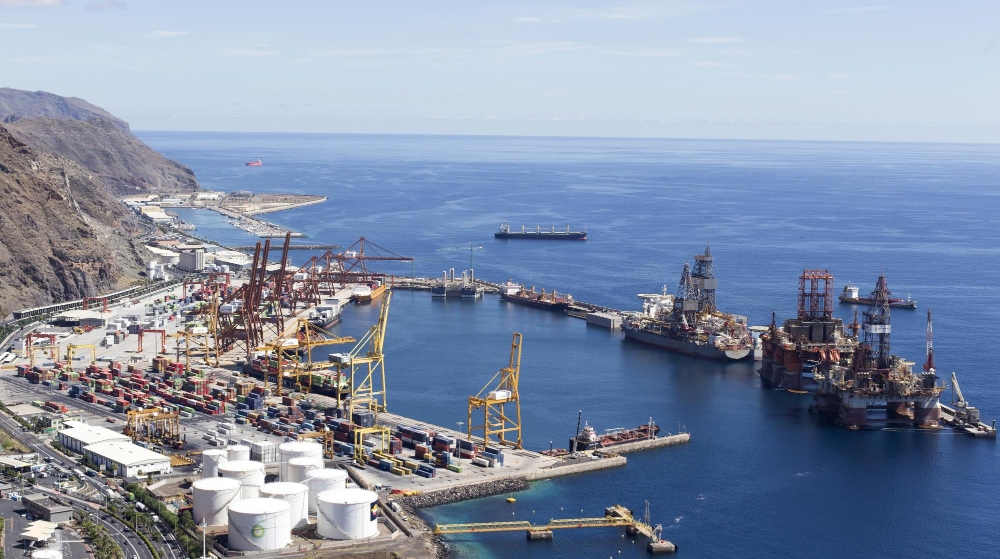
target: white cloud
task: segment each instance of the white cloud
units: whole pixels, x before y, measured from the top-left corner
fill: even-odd
[[[707,45],[715,45],[739,43],[744,41],[744,37],[734,36],[728,37],[701,37],[690,39],[691,43]]]
[[[852,7],[832,8],[823,10],[824,13],[839,14],[864,13],[887,10],[890,6],[858,6],[856,7]]]
[[[17,23],[0,23],[0,28],[11,29],[33,29],[39,27],[35,24]]]
[[[729,67],[734,64],[714,61],[695,61],[691,63],[692,66],[706,68],[720,68]]]
[[[520,43],[499,41],[484,47],[423,47],[419,48],[397,47],[346,48],[315,49],[308,52],[309,56],[324,57],[411,57],[434,58],[501,57],[521,57],[541,55],[552,53],[586,50],[593,48],[578,43],[561,41]]]
[[[625,56],[653,58],[660,58],[675,57],[681,55],[681,51],[668,49],[641,49],[619,48],[612,48],[610,49],[602,50],[601,53],[610,55]]]
[[[149,37],[156,39],[174,38],[187,35],[191,33],[190,31],[176,31],[159,30],[150,32]]]
[[[716,8],[708,2],[670,2],[651,2],[639,0],[624,5],[612,6],[607,8],[578,12],[575,17],[593,19],[632,20],[642,20],[691,14]]]
[[[5,7],[19,7],[42,6],[54,6],[63,4],[63,0],[0,0],[0,6]]]
[[[835,73],[837,74],[832,74],[827,76],[827,79],[835,79],[837,80],[842,79],[846,79],[852,77],[851,74],[845,73]]]
[[[527,16],[525,17],[518,17],[513,19],[514,22],[535,23],[542,21],[540,18],[533,16]]]
[[[737,72],[722,72],[723,75],[745,78],[760,79],[771,81],[797,81],[800,76],[789,74],[766,74]]]
[[[252,57],[261,57],[274,56],[280,54],[280,51],[261,48],[227,48],[222,50],[222,54],[225,56]]]
[[[126,10],[127,8],[126,4],[122,2],[114,0],[104,0],[97,2],[89,3],[85,5],[85,10],[92,11],[117,10]]]

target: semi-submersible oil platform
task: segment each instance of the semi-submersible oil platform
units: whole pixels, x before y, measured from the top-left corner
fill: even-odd
[[[798,317],[786,320],[780,329],[773,320],[769,330],[761,335],[763,354],[760,376],[765,387],[785,388],[794,392],[805,392],[807,387],[815,389],[815,400],[812,409],[833,416],[838,423],[853,429],[866,428],[869,422],[869,410],[885,410],[887,421],[911,423],[919,427],[938,427],[941,414],[939,400],[944,387],[937,383],[929,335],[927,359],[922,372],[913,372],[914,363],[891,353],[890,293],[884,275],[880,276],[871,294],[874,304],[871,310],[865,311],[860,326],[855,318],[846,331],[842,320],[833,316],[833,276],[826,270],[805,270],[800,278],[798,301]]]

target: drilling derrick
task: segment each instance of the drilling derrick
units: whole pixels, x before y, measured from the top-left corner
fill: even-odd
[[[864,336],[861,349],[862,357],[860,364],[863,369],[870,370],[889,370],[892,365],[892,360],[890,339],[891,333],[889,298],[892,294],[888,289],[884,274],[879,276],[875,289],[870,293],[874,303],[872,310],[863,312],[863,326]]]
[[[694,325],[699,308],[699,293],[691,277],[689,264],[685,263],[683,269],[674,303],[674,311],[677,323],[682,325],[682,327]]]
[[[926,360],[923,369],[925,372],[934,373],[935,369],[933,351],[933,331],[931,315],[931,310],[928,308],[927,315],[926,338]]]
[[[833,319],[833,277],[828,270],[808,269],[800,276],[798,302],[798,316],[801,321],[829,321]],[[807,280],[809,284],[809,289],[805,288]]]
[[[695,266],[691,275],[693,283],[698,295],[698,311],[710,313],[716,311],[716,297],[717,279],[715,275],[713,264],[714,259],[710,252],[710,248],[707,246],[703,255],[694,255]]]

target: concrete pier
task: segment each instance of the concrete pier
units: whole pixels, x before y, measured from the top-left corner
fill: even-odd
[[[625,453],[685,443],[689,442],[691,437],[689,433],[681,433],[677,434],[658,437],[651,439],[616,445],[607,449],[609,451],[620,454]]]

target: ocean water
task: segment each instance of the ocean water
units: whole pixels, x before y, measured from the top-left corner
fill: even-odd
[[[884,269],[892,292],[919,300],[918,311],[893,310],[893,351],[920,364],[924,356],[926,308],[934,311],[936,362],[943,377],[956,370],[966,397],[990,418],[1000,413],[995,366],[1000,356],[1000,234],[997,227],[1000,145],[971,145],[345,135],[307,135],[139,132],[153,148],[192,167],[205,189],[325,194],[325,204],[269,215],[267,219],[300,230],[316,242],[349,245],[362,236],[416,262],[384,264],[386,273],[432,275],[473,265],[478,277],[519,282],[573,294],[578,299],[619,308],[638,309],[637,293],[675,289],[683,263],[710,244],[720,284],[718,306],[762,324],[794,315],[798,277],[803,268],[828,268],[841,284],[851,281],[869,290]],[[631,454],[625,468],[536,483],[512,505],[500,496],[425,510],[432,523],[598,516],[614,502],[640,512],[648,499],[653,520],[687,557],[907,557],[945,555],[995,558],[1000,527],[998,444],[951,433],[900,429],[853,432],[829,424],[807,411],[811,397],[761,389],[752,365],[705,362],[640,346],[579,320],[504,303],[490,296],[478,302],[432,300],[427,293],[398,291],[393,294],[386,344],[390,410],[443,426],[466,420],[466,401],[506,362],[512,331],[524,333],[521,386],[524,439],[529,448],[565,447],[579,412],[599,430],[656,420],[668,432],[682,426],[692,433],[691,444]],[[457,536],[447,540],[460,558],[646,557],[645,542],[626,538],[616,529],[558,531],[551,542],[527,542],[521,533]],[[513,225],[587,228],[587,242],[541,243],[494,240],[491,235],[505,218]],[[200,234],[234,245],[255,241],[208,212],[186,211]],[[349,307],[338,331],[359,336],[376,320],[377,305]],[[837,315],[849,319],[854,307],[836,305]],[[265,166],[251,169],[242,163],[259,156]]]

